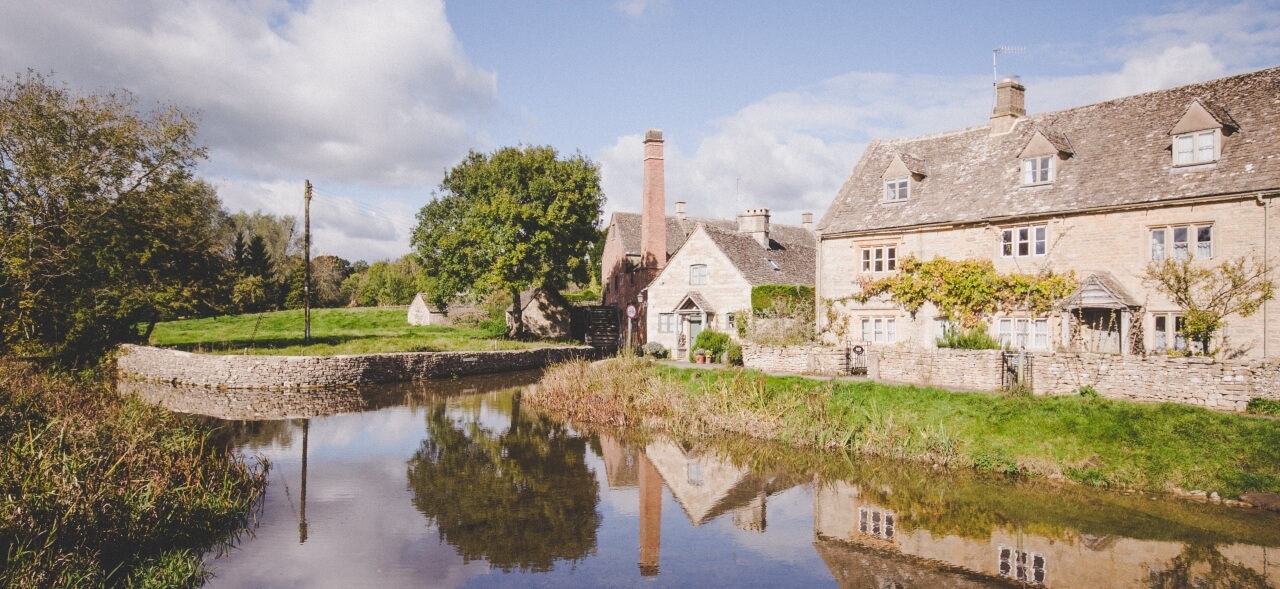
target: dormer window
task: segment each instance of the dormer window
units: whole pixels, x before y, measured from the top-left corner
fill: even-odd
[[[1172,138],[1172,163],[1173,167],[1194,166],[1216,162],[1221,157],[1224,139],[1238,129],[1238,125],[1222,106],[1197,99],[1189,105],[1183,115],[1169,133]]]
[[[902,153],[895,155],[881,177],[884,183],[884,191],[883,202],[887,203],[902,202],[909,199],[913,181],[920,182],[927,176],[927,170],[923,159],[910,154]]]
[[[1174,141],[1174,151],[1175,165],[1192,165],[1213,162],[1217,160],[1218,130],[1209,130],[1175,136]]]
[[[1053,161],[1054,157],[1050,155],[1041,156],[1022,159],[1022,185],[1028,185],[1047,184],[1053,182]]]

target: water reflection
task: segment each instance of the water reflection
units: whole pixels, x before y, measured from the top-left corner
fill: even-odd
[[[305,586],[310,587],[515,587],[535,585],[565,587],[870,587],[874,588],[1066,587],[1131,588],[1236,587],[1280,588],[1280,518],[1271,513],[1008,480],[804,452],[742,440],[692,442],[576,428],[523,409],[509,382],[463,380],[357,390],[361,411],[287,419],[223,422],[226,442],[249,453],[265,453],[273,463],[271,482],[256,532],[231,553],[209,560],[216,574],[209,587]],[[230,416],[245,411],[219,402]]]
[[[442,404],[427,411],[427,437],[408,462],[408,483],[413,492],[413,504],[466,561],[481,559],[503,570],[546,572],[558,561],[578,561],[594,551],[600,516],[596,511],[599,485],[585,462],[586,440],[547,418],[522,416],[517,396],[508,396],[510,420],[501,431],[481,423],[478,412],[462,417]]]

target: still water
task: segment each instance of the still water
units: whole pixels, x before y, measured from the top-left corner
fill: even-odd
[[[518,402],[520,387],[536,381],[537,373],[518,374],[302,394],[187,390],[133,383],[134,392],[173,409],[218,418],[226,442],[245,454],[266,456],[271,462],[270,483],[251,530],[205,558],[214,574],[207,587],[829,587],[882,589],[1000,587],[1107,588],[1280,587],[1280,517],[1273,513],[993,478],[804,452],[740,440],[682,442],[664,438],[636,439],[625,432],[587,431],[538,415]]]

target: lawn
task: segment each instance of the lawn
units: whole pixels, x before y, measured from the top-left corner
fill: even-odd
[[[369,308],[317,309],[311,312],[311,344],[305,345],[303,335],[304,322],[302,310],[294,310],[165,322],[157,324],[150,340],[150,345],[215,354],[305,355],[314,356],[397,352],[504,350],[546,346],[547,342],[523,342],[505,339],[498,332],[483,329],[408,325],[405,309]]]
[[[704,436],[733,433],[815,447],[1018,475],[1061,477],[1096,486],[1164,490],[1169,487],[1215,492],[1230,498],[1247,491],[1280,491],[1280,419],[1217,412],[1200,407],[1163,403],[1138,403],[1085,396],[1015,397],[878,383],[767,376],[758,372],[737,370],[691,370],[649,365],[642,360],[624,358],[604,366],[573,362],[549,370],[540,387],[526,398],[530,403],[587,423],[657,428],[677,435]]]

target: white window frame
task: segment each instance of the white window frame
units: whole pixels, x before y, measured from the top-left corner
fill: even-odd
[[[1000,318],[997,323],[997,338],[1002,348],[1011,349],[1046,350],[1050,349],[1049,326],[1047,318],[1022,317],[1023,318],[1012,317],[1014,318]]]
[[[1184,324],[1182,313],[1154,313],[1152,325],[1152,351],[1165,353],[1169,351],[1184,352],[1191,348],[1191,343],[1180,333]]]
[[[902,177],[900,178],[885,179],[884,184],[884,202],[900,202],[908,200],[910,196],[910,177]]]
[[[1213,240],[1214,228],[1213,223],[1201,223],[1150,227],[1148,231],[1149,257],[1151,261],[1160,262],[1166,259],[1181,260],[1188,259],[1192,254],[1196,260],[1212,259],[1214,254]]]
[[[1005,258],[1018,257],[1041,257],[1048,254],[1047,224],[1036,224],[1002,228],[1001,232],[1000,255]]]
[[[1055,179],[1055,171],[1054,157],[1050,155],[1025,158],[1022,161],[1022,184],[1025,186],[1031,186],[1049,184],[1053,183]]]
[[[896,534],[896,515],[891,511],[859,507],[858,530],[861,534],[867,535],[890,541],[894,541]]]
[[[676,315],[671,313],[659,314],[659,333],[674,333],[676,330]]]
[[[880,246],[867,246],[861,248],[861,267],[863,273],[874,273],[895,272],[897,268],[896,246],[888,245]]]
[[[999,576],[1012,579],[1035,586],[1043,586],[1047,575],[1047,558],[1042,554],[1024,550],[1009,546],[1000,545],[997,551],[998,566],[997,571]]]
[[[1176,135],[1173,140],[1173,166],[1189,166],[1216,162],[1219,158],[1220,130],[1212,129]]]
[[[690,272],[689,285],[706,285],[708,282],[708,272],[706,264],[692,264],[690,267]]]
[[[866,343],[883,344],[889,344],[896,343],[896,317],[862,317],[860,324],[862,341]]]

